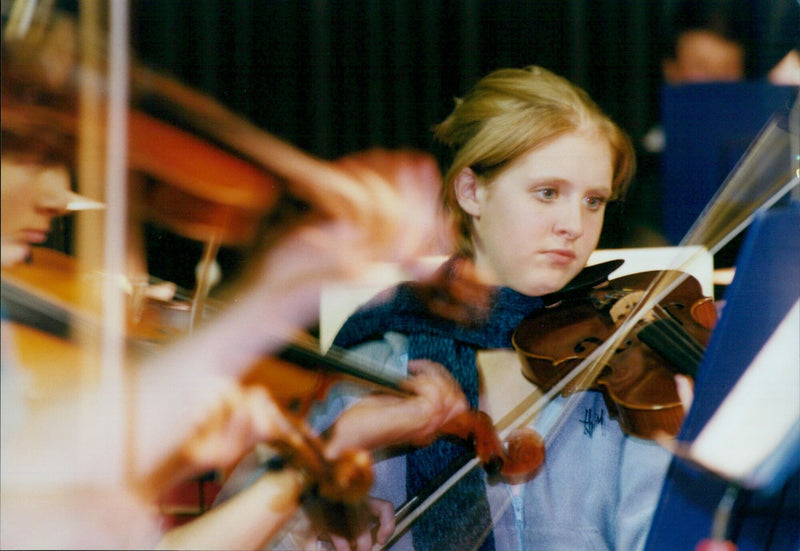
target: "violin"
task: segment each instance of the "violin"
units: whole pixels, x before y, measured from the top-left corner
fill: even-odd
[[[3,299],[8,309],[6,313],[11,319],[42,328],[58,337],[68,338],[76,326],[98,329],[102,326],[102,305],[99,292],[105,275],[83,269],[75,257],[44,247],[32,247],[29,262],[2,268],[2,287]],[[126,340],[132,349],[143,349],[165,344],[185,334],[192,300],[188,292],[170,283],[152,279],[134,313],[133,300],[129,301],[130,310],[125,327]],[[133,295],[133,289],[125,282],[120,281],[120,291]],[[218,307],[213,303],[206,303],[206,314],[213,311]]]
[[[47,413],[54,402],[73,401],[86,383],[87,349],[71,334],[76,325],[99,323],[100,317],[91,304],[81,303],[81,298],[89,294],[81,291],[96,286],[97,278],[82,271],[73,258],[56,251],[35,247],[32,251],[32,262],[3,269],[4,329],[4,343],[17,366],[27,373],[26,410]],[[265,508],[263,522],[265,538],[272,538],[300,505],[303,493],[311,492],[331,502],[351,506],[364,500],[374,481],[369,453],[359,449],[346,450],[333,457],[326,453],[326,442],[314,434],[300,416],[291,413],[291,403],[285,401],[289,386],[297,394],[294,384],[302,379],[303,371],[296,367],[293,373],[282,372],[281,385],[271,385],[279,399],[275,399],[276,409],[270,412],[270,437],[267,443],[276,455],[270,462],[270,470],[255,484]],[[155,489],[161,496],[150,496],[158,501],[167,523],[185,516],[195,508],[188,509],[180,496],[192,485],[203,485],[203,477],[183,479],[187,466],[185,445],[193,446],[194,438],[190,436],[185,444],[176,449],[140,478],[135,476],[130,482],[148,497]],[[140,320],[128,328],[128,342],[163,345],[174,335],[164,334],[160,311],[150,305]],[[174,401],[171,389],[164,398]],[[182,531],[169,537],[187,537]]]
[[[308,405],[305,397],[298,392],[301,385],[305,390],[305,395],[321,399],[331,384],[344,378],[366,383],[384,392],[404,392],[402,385],[403,377],[385,375],[378,372],[371,362],[346,356],[334,348],[322,356],[311,342],[302,345],[298,342],[289,346],[278,358],[264,359],[242,378],[245,384],[265,384],[270,388],[275,388],[274,381],[296,377],[291,394],[281,396],[283,402],[287,400],[295,410],[304,411]],[[512,430],[501,440],[489,415],[479,410],[471,409],[458,416],[440,428],[436,438],[446,438],[466,446],[470,450],[461,458],[481,464],[488,474],[499,474],[510,479],[521,479],[531,475],[544,463],[545,449],[543,438],[531,428],[521,427]],[[328,528],[349,529],[347,501],[329,499],[321,491],[316,494],[324,499],[320,502],[310,501],[311,512],[325,519]],[[413,508],[423,500],[423,495],[417,495],[395,512],[395,520],[398,524],[412,520]],[[306,368],[298,368],[297,364],[308,366],[317,366],[318,370],[310,371]],[[393,538],[399,535],[401,530],[394,533]],[[345,504],[344,509],[336,504]]]
[[[695,375],[716,320],[716,311],[712,299],[703,295],[699,282],[687,274],[653,271],[637,273],[609,280],[606,276],[623,262],[612,261],[591,267],[562,291],[545,297],[545,307],[526,316],[514,332],[512,342],[522,361],[522,375],[545,391],[550,390],[616,332],[656,279],[663,276],[684,277],[680,284],[659,301],[656,307],[644,316],[612,351],[596,377],[577,377],[568,381],[560,392],[565,396],[584,390],[598,390],[602,392],[610,413],[627,433],[642,438],[651,439],[662,433],[676,436],[683,419],[683,408],[674,383],[675,374]]]
[[[178,235],[203,242],[213,238],[223,245],[241,246],[253,243],[265,214],[278,205],[281,190],[275,177],[252,163],[184,130],[157,119],[139,110],[131,110],[128,118],[129,164],[131,170],[143,177],[139,196],[145,217],[167,227]]]

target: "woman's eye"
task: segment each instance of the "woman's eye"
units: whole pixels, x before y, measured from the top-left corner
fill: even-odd
[[[542,188],[544,189],[539,189],[534,192],[540,199],[549,201],[554,199],[557,197],[557,193],[555,189],[551,188]]]
[[[601,208],[607,202],[606,198],[599,196],[594,196],[590,197],[587,197],[586,200],[587,205],[593,210],[597,210]]]

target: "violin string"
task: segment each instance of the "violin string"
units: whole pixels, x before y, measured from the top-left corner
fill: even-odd
[[[655,325],[657,331],[662,331],[671,335],[676,341],[680,340],[683,347],[694,352],[699,356],[703,356],[704,348],[691,333],[684,329],[680,321],[675,318],[662,304],[658,304],[654,310],[660,315],[660,319],[669,323],[659,324]]]
[[[662,330],[669,331],[677,346],[681,350],[691,354],[697,366],[705,353],[705,346],[699,342],[691,333],[684,328],[682,322],[665,307],[666,297],[691,277],[687,266],[695,261],[699,255],[703,254],[704,248],[699,248],[697,252],[693,253],[679,266],[677,270],[665,271],[654,281],[648,292],[656,296],[657,300],[654,301],[653,311],[655,315],[666,322],[654,326],[654,331],[658,332]],[[673,277],[673,281],[668,280]]]
[[[563,380],[555,387],[546,393],[541,399],[536,401],[529,411],[537,411],[543,407],[539,404],[549,402],[558,393],[574,378],[582,371],[586,371],[586,367],[581,369],[577,368],[572,372],[576,372],[574,376]],[[599,348],[581,364],[588,366],[594,361],[596,365],[603,362],[595,361],[612,348],[610,344],[607,348]],[[736,231],[733,235],[729,235],[727,240],[723,239],[718,241],[716,246],[711,249],[715,251],[722,247],[726,242],[734,237],[740,231]],[[786,192],[797,184],[799,178],[795,178],[791,183],[784,188]],[[737,228],[742,229],[749,223],[749,219],[741,222]],[[780,198],[775,196],[775,198],[770,205]],[[478,464],[475,459],[473,467]],[[519,417],[524,417],[525,413]]]
[[[8,315],[11,321],[18,321],[24,325],[31,325],[35,328],[42,328],[46,332],[55,332],[59,336],[65,335],[69,336],[74,330],[93,331],[100,331],[103,326],[100,317],[53,298],[44,296],[31,289],[26,288],[10,281],[2,280],[2,290],[4,315]],[[29,315],[37,316],[36,320],[25,319]],[[134,344],[138,341],[133,340],[130,344]],[[15,319],[22,315],[23,319]],[[38,319],[40,315],[43,319]]]
[[[4,277],[2,281],[2,294],[5,307],[13,322],[15,317],[33,315],[36,319],[19,319],[20,323],[40,328],[47,332],[53,332],[59,336],[69,338],[80,331],[101,331],[103,327],[103,320],[101,316],[77,305],[70,304],[65,300],[38,290],[34,287],[22,281],[17,281],[12,277]],[[172,341],[159,342],[158,338],[140,337],[126,334],[126,344],[136,351],[148,353],[152,352]],[[221,309],[219,305],[206,303],[205,307],[206,313],[215,313]],[[174,295],[179,301],[188,296],[179,287]],[[154,284],[164,283],[156,278],[150,278]]]
[[[577,383],[577,388],[588,388],[608,363],[622,341],[633,332],[637,324],[646,316],[652,314],[660,321],[646,326],[654,334],[666,341],[672,343],[673,349],[683,353],[686,363],[692,366],[698,366],[706,349],[691,334],[686,331],[662,305],[663,297],[667,296],[690,276],[687,271],[673,271],[668,277],[669,271],[662,272],[650,285],[637,305],[622,321],[613,335],[599,349],[597,359],[585,366],[579,365],[574,369],[583,371]],[[560,390],[564,385],[558,384]]]
[[[515,417],[501,423],[507,425],[497,433],[504,441],[514,429],[531,424],[544,407],[551,402],[576,378],[580,382],[595,379],[624,338],[657,302],[678,285],[683,279],[677,278],[672,282],[668,282],[663,289],[657,289],[654,282],[644,299],[623,319],[614,335],[602,343],[552,387],[537,398],[524,400],[512,410],[516,412],[525,402],[530,401],[530,405]],[[420,516],[444,494],[479,464],[477,460],[473,460],[455,473],[433,493],[403,519],[403,528]],[[579,396],[572,394],[566,401],[556,420],[548,429],[544,437],[545,449],[567,421],[580,403]]]
[[[772,186],[762,186],[758,198],[747,197],[743,199],[737,191],[738,187],[745,187],[738,176],[742,164],[747,165],[748,158],[743,160],[732,175],[728,178],[682,241],[683,246],[699,245],[713,255],[749,225],[753,218],[776,203],[783,196],[800,183],[800,174],[783,178],[771,178]],[[528,422],[573,379],[579,375],[575,372],[586,370],[590,365],[594,365],[591,375],[583,375],[589,379],[613,352],[608,352],[622,341],[621,337],[607,340],[562,380],[509,425],[508,431],[520,425],[523,420]],[[616,331],[615,335],[622,333],[625,328],[629,330],[649,311],[684,279],[689,275],[681,270],[682,275],[669,282],[666,275],[656,279],[645,293],[644,297]],[[545,446],[565,421],[567,414],[574,410],[578,402],[571,397],[558,419],[545,436]],[[767,129],[751,148],[750,158],[765,150],[779,149],[777,144],[765,145],[764,135],[774,131],[776,121],[771,121]],[[725,203],[745,206],[734,216],[724,216],[716,211],[724,208]],[[707,226],[713,218],[732,220],[715,234]],[[759,192],[758,179],[751,176],[754,188]],[[800,100],[793,107],[793,112],[800,110]],[[692,255],[682,266],[688,265],[696,256]]]
[[[506,438],[511,431],[522,426],[530,425],[545,406],[551,402],[575,379],[579,389],[589,382],[594,381],[613,355],[614,351],[625,337],[646,314],[648,310],[644,308],[635,308],[624,318],[614,336],[605,341],[554,386],[533,402],[529,408],[508,423],[507,427],[500,432],[501,438]],[[543,436],[546,450],[566,423],[571,419],[580,402],[580,396],[576,392],[567,398],[554,423],[549,426]],[[463,469],[455,474],[441,487],[442,491],[436,494],[436,498],[460,481],[467,473],[477,466],[477,461],[468,469]],[[420,516],[435,502],[432,498],[424,502],[414,511],[412,520]],[[684,278],[680,278],[666,285],[666,290],[661,290],[660,295],[663,296],[672,291]],[[650,295],[656,295],[656,287],[655,283],[649,291]]]
[[[665,350],[670,350],[670,358],[676,357],[684,359],[681,364],[697,368],[705,353],[705,347],[701,344],[687,331],[665,310],[663,306],[659,304],[654,311],[658,311],[661,315],[658,321],[652,322],[639,332],[640,339],[645,335],[656,336],[661,342],[656,348],[649,342],[645,343],[658,352]]]

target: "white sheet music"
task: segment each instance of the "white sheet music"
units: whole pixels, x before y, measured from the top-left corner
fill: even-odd
[[[690,454],[692,459],[727,478],[749,487],[759,487],[768,482],[770,471],[761,468],[779,448],[785,447],[789,438],[793,439],[800,423],[800,300],[794,305],[706,425],[690,448]]]

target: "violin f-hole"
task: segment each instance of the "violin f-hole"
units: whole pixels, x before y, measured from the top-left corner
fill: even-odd
[[[588,337],[583,339],[576,344],[573,349],[575,353],[582,353],[586,352],[587,348],[585,345],[586,343],[590,343],[597,346],[601,344],[603,341],[596,337]]]
[[[634,340],[630,339],[625,339],[623,343],[621,343],[625,345],[619,347],[615,349],[615,353],[619,354],[620,353],[624,352],[629,349],[632,345]]]

